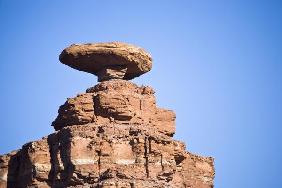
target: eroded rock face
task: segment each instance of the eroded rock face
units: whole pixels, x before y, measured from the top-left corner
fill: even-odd
[[[71,67],[75,69],[93,74],[98,76],[98,81],[101,81],[113,79],[122,79],[129,80],[139,76],[151,70],[152,66],[152,60],[151,55],[144,50],[139,47],[132,45],[120,42],[110,42],[108,43],[102,43],[74,44],[67,48],[63,50],[59,58],[62,63]]]
[[[84,69],[98,75],[101,83],[86,90],[86,92],[69,99],[59,108],[57,117],[52,124],[56,132],[40,140],[27,143],[19,150],[0,156],[0,188],[43,188],[47,187],[58,188],[72,187],[81,188],[182,188],[213,188],[214,171],[213,158],[197,156],[186,151],[185,144],[172,138],[175,131],[175,115],[173,111],[157,107],[153,89],[149,87],[140,86],[123,79],[129,79],[149,70],[145,62],[149,62],[150,57],[143,54],[142,50],[120,44],[111,43],[108,44],[73,46],[65,50],[61,56],[63,62],[68,62],[70,66],[78,66],[79,71]],[[119,62],[119,66],[108,66],[100,68],[100,63]],[[92,62],[98,58],[94,68]]]
[[[90,123],[83,126],[77,125],[66,127],[55,133],[41,140],[29,143],[23,146],[21,150],[8,155],[1,156],[0,161],[1,161],[2,187],[6,184],[10,187],[129,187],[212,187],[214,171],[213,166],[213,159],[201,157],[192,154],[185,151],[185,145],[181,142],[174,140],[170,137],[155,131],[150,130],[144,125],[134,125],[114,124],[98,125],[94,123]]]
[[[102,123],[133,124],[137,125],[146,124],[151,128],[167,135],[172,136],[175,132],[175,115],[173,111],[159,108],[157,107],[153,89],[145,86],[139,87],[135,84],[124,80],[112,80],[110,81],[106,81],[99,84],[94,87],[87,89],[87,93],[80,94],[76,97],[68,99],[64,105],[59,108],[59,114],[55,121],[51,124],[57,131],[66,126],[75,125],[83,125],[87,123],[94,123],[98,124]]]
[[[140,87],[128,81],[122,80],[103,81],[94,87],[87,89],[86,93],[80,94],[76,97],[68,99],[66,103],[60,107],[58,116],[52,124],[57,132],[37,141],[26,144],[19,150],[0,157],[0,187],[126,187],[130,188],[149,187],[174,187],[211,188],[213,184],[214,170],[212,158],[197,156],[185,151],[185,145],[181,142],[173,140],[172,136],[175,131],[175,115],[173,111],[157,108],[153,89],[149,87]]]

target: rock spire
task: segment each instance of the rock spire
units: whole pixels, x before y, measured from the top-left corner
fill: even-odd
[[[38,187],[43,188],[51,187],[56,188],[72,187],[79,188],[163,188],[213,188],[214,171],[213,158],[199,156],[186,151],[185,144],[172,138],[175,132],[175,113],[170,110],[159,108],[156,104],[153,88],[146,86],[138,86],[128,80],[141,75],[150,70],[152,66],[152,59],[150,55],[140,48],[123,43],[114,42],[93,44],[73,45],[65,49],[60,56],[60,62],[76,69],[97,75],[100,83],[73,98],[69,98],[59,109],[57,118],[53,121],[52,125],[56,131],[40,140],[27,143],[20,149],[5,155],[0,156],[0,188],[34,188]]]

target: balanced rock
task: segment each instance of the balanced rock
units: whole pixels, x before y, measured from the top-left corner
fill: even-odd
[[[98,76],[98,81],[103,81],[113,79],[122,79],[129,80],[139,76],[151,70],[152,66],[152,59],[149,53],[142,49],[138,47],[129,44],[118,42],[109,42],[111,43],[81,44],[74,44],[67,48],[62,51],[59,58],[62,63],[71,67],[78,70],[87,72]]]
[[[133,78],[151,69],[151,58],[143,50],[120,43],[72,46],[63,51],[60,58],[62,62],[81,70],[98,75],[100,83],[73,98],[68,98],[64,104],[59,108],[57,117],[51,124],[57,131],[37,141],[28,142],[20,149],[5,155],[0,155],[0,188],[50,188],[140,188],[213,188],[214,172],[214,161],[212,157],[203,157],[188,152],[184,143],[173,139],[175,131],[175,113],[171,110],[164,109],[157,106],[153,88],[146,86],[139,86],[125,79]]]

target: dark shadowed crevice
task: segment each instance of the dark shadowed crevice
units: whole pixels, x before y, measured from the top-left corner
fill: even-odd
[[[148,139],[149,138],[145,137],[144,150],[145,163],[145,167],[146,173],[147,178],[149,178],[149,166],[148,151]]]

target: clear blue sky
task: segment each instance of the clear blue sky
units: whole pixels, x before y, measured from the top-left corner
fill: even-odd
[[[2,154],[21,147],[26,142],[38,139],[53,132],[50,125],[56,116],[59,105],[63,104],[67,97],[71,97],[96,84],[96,77],[69,68],[59,63],[58,56],[63,48],[73,43],[113,41],[121,41],[136,44],[145,48],[152,54],[154,60],[153,71],[132,81],[141,84],[150,85],[155,88],[159,106],[173,109],[177,114],[177,131],[175,138],[186,142],[188,150],[201,155],[211,156],[215,158],[216,171],[215,188],[277,188],[282,187],[281,169],[282,165],[282,1],[214,0],[203,0],[117,1],[86,1],[29,1],[0,0],[0,53],[1,57],[0,68],[0,101],[1,105],[0,112],[1,123],[0,140],[0,153]]]

